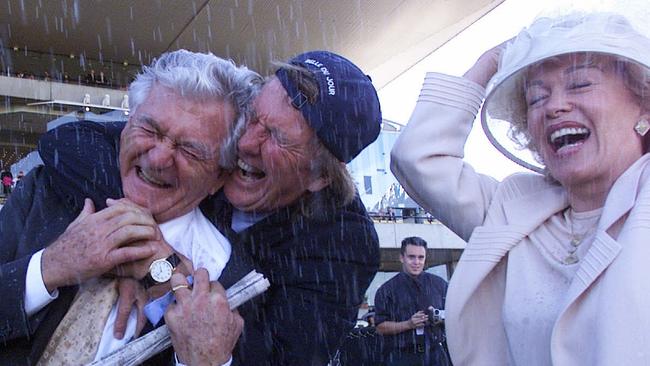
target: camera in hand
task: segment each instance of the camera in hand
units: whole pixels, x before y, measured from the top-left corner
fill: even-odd
[[[429,308],[427,311],[429,325],[436,325],[442,323],[444,323],[445,317],[445,310],[437,309],[433,308]]]

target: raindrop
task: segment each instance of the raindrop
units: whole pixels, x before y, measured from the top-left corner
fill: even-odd
[[[79,0],[74,0],[73,5],[73,18],[74,24],[78,24],[80,21],[80,15]]]
[[[297,21],[294,23],[295,27],[295,33],[296,39],[300,39],[300,24],[302,23]],[[304,21],[302,24],[305,25]]]
[[[45,28],[45,33],[48,34],[50,33],[49,26],[49,24],[47,14],[44,14],[43,19],[44,24]]]
[[[129,9],[130,11],[130,18],[133,22],[134,19],[133,8],[131,5]]]
[[[135,55],[135,47],[134,40],[131,36],[130,40],[131,50],[131,54],[134,55]]]
[[[21,20],[23,24],[27,25],[27,21],[25,9],[25,5],[24,0],[20,0],[20,4]]]
[[[234,9],[232,8],[229,9],[230,23],[230,28],[231,30],[235,30],[235,20]]]
[[[112,30],[110,18],[106,17],[105,19],[107,31],[107,39],[109,44],[113,43],[112,42]]]
[[[101,50],[102,48],[102,43],[101,36],[102,35],[98,34],[97,35],[98,48]]]
[[[212,19],[211,18],[211,14],[209,2],[206,6],[207,16],[208,23],[211,23]]]

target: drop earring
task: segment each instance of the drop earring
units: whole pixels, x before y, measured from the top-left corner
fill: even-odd
[[[637,134],[641,136],[645,136],[650,129],[650,123],[644,118],[643,118],[638,121],[634,127],[634,129],[637,133]]]

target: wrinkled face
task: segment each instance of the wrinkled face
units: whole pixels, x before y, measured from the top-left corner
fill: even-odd
[[[424,247],[415,245],[408,244],[405,248],[404,254],[400,254],[400,260],[404,272],[412,276],[417,276],[423,271],[425,263],[426,257],[426,250]]]
[[[234,112],[229,104],[220,102],[201,103],[182,98],[169,88],[155,84],[146,99],[130,118],[121,136],[120,155],[120,171],[125,196],[136,203],[150,210],[158,222],[164,222],[189,212],[207,195],[213,193],[222,186],[223,180],[218,164],[219,144],[228,133],[228,129],[234,118]]]
[[[266,212],[292,204],[308,191],[317,191],[323,188],[322,179],[313,177],[311,170],[311,163],[316,149],[311,142],[315,135],[313,129],[309,126],[300,112],[292,106],[289,97],[278,79],[273,77],[263,88],[254,102],[256,117],[248,123],[246,130],[238,142],[238,169],[227,179],[224,189],[227,199],[237,208],[243,211]]]
[[[604,56],[590,58],[583,54],[572,54],[558,57],[531,67],[528,72],[525,93],[528,109],[527,116],[529,132],[536,147],[551,175],[566,187],[591,183],[597,190],[600,183],[610,184],[642,155],[642,141],[633,128],[640,118],[645,117],[638,98],[624,84],[623,73],[612,58]]]

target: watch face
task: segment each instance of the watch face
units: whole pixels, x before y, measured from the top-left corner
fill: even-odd
[[[162,283],[167,282],[171,277],[173,272],[173,268],[171,264],[165,259],[154,261],[151,265],[150,270],[150,274],[153,279],[157,282]]]

